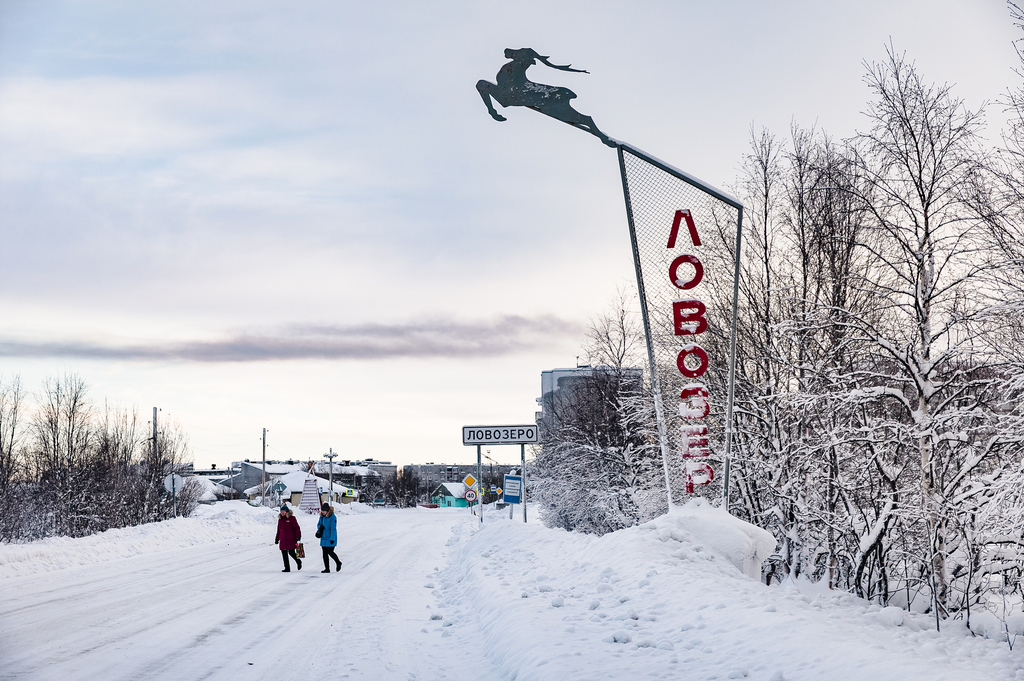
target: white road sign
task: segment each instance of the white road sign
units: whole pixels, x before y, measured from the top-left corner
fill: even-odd
[[[470,503],[476,500],[478,494],[473,490],[471,489],[466,491],[465,495],[465,499]]]
[[[183,477],[177,474],[170,474],[164,478],[164,486],[168,492],[175,492],[181,490],[184,481]]]
[[[535,423],[527,425],[487,426],[463,426],[463,444],[468,446],[473,445],[503,445],[530,444],[538,442],[538,429]]]

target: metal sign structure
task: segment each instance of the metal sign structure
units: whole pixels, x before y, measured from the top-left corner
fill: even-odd
[[[463,442],[464,446],[479,445],[505,445],[534,444],[538,442],[538,428],[535,423],[526,425],[498,426],[464,426],[462,430],[463,434]]]
[[[481,79],[476,87],[493,119],[506,121],[494,108],[493,101],[504,107],[524,106],[586,131],[617,150],[643,319],[669,510],[673,507],[673,479],[680,483],[688,493],[714,479],[715,473],[708,460],[715,434],[724,431],[722,490],[723,507],[728,508],[730,462],[732,445],[737,313],[743,206],[737,199],[628,144],[611,139],[597,127],[592,118],[575,111],[569,102],[577,96],[570,89],[536,83],[526,78],[526,70],[539,62],[554,69],[578,73],[587,72],[553,64],[531,48],[505,49],[505,55],[511,61],[502,67],[493,83]]]
[[[177,490],[182,488],[184,481],[183,477],[180,475],[172,473],[165,477],[164,482],[165,489],[169,492],[173,493]]]
[[[652,381],[669,507],[672,503],[673,478],[681,479],[687,493],[694,493],[694,486],[710,483],[716,474],[708,461],[710,454],[708,421],[725,422],[723,504],[727,501],[732,435],[732,408],[734,391],[735,339],[743,204],[731,196],[631,146],[620,143],[618,153]],[[708,387],[707,372],[722,379],[725,366],[725,396]],[[712,405],[724,403],[727,409],[712,414]]]
[[[521,494],[522,484],[522,478],[518,476],[505,475],[502,492],[504,504],[519,504],[522,500]]]
[[[176,491],[182,488],[184,481],[183,477],[175,473],[171,473],[165,477],[164,482],[165,489],[172,495],[172,501],[173,517],[176,517]]]
[[[482,481],[482,445],[519,445],[521,450],[522,501],[523,515],[523,523],[527,522],[526,495],[526,477],[525,444],[536,444],[539,440],[539,427],[535,424],[523,425],[477,426],[466,426],[462,427],[463,445],[468,446],[477,446],[477,466],[478,472],[477,479]],[[481,497],[480,514],[480,522],[483,523],[483,500]]]

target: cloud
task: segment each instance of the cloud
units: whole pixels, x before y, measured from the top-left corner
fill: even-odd
[[[550,316],[526,317],[510,315],[488,321],[468,322],[437,320],[405,324],[371,324],[351,326],[299,326],[285,327],[275,334],[241,332],[225,339],[166,343],[120,343],[89,341],[34,341],[0,339],[0,357],[70,357],[90,359],[141,361],[179,361],[203,363],[317,359],[372,360],[403,358],[491,358],[550,347],[568,340],[577,340],[581,330],[578,324]]]

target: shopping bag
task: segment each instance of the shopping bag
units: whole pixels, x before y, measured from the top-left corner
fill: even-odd
[[[305,557],[304,548],[302,542],[298,542],[296,546],[296,554],[300,559]]]

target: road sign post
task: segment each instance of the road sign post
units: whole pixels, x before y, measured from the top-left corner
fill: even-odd
[[[526,475],[525,452],[525,444],[521,444],[521,464],[522,488],[521,495],[522,499],[523,521],[525,523],[527,522],[526,491]]]
[[[526,491],[525,444],[537,444],[539,437],[537,424],[527,425],[487,426],[463,426],[463,446],[477,445],[478,470],[478,479],[482,480],[481,447],[485,445],[520,445],[521,449],[522,469],[522,483],[523,519],[526,523]],[[483,521],[481,502],[481,523]]]
[[[471,513],[476,513],[472,507],[473,503],[477,498],[477,493],[475,490],[477,479],[472,474],[468,474],[463,478],[462,482],[466,487],[467,489],[464,495]]]
[[[172,473],[167,476],[164,480],[165,489],[172,494],[172,501],[173,517],[176,517],[176,489],[181,488],[184,482],[182,476]]]
[[[281,506],[282,494],[287,490],[287,486],[279,480],[272,485],[271,490],[275,496],[277,506]],[[260,501],[263,503],[263,500]]]

